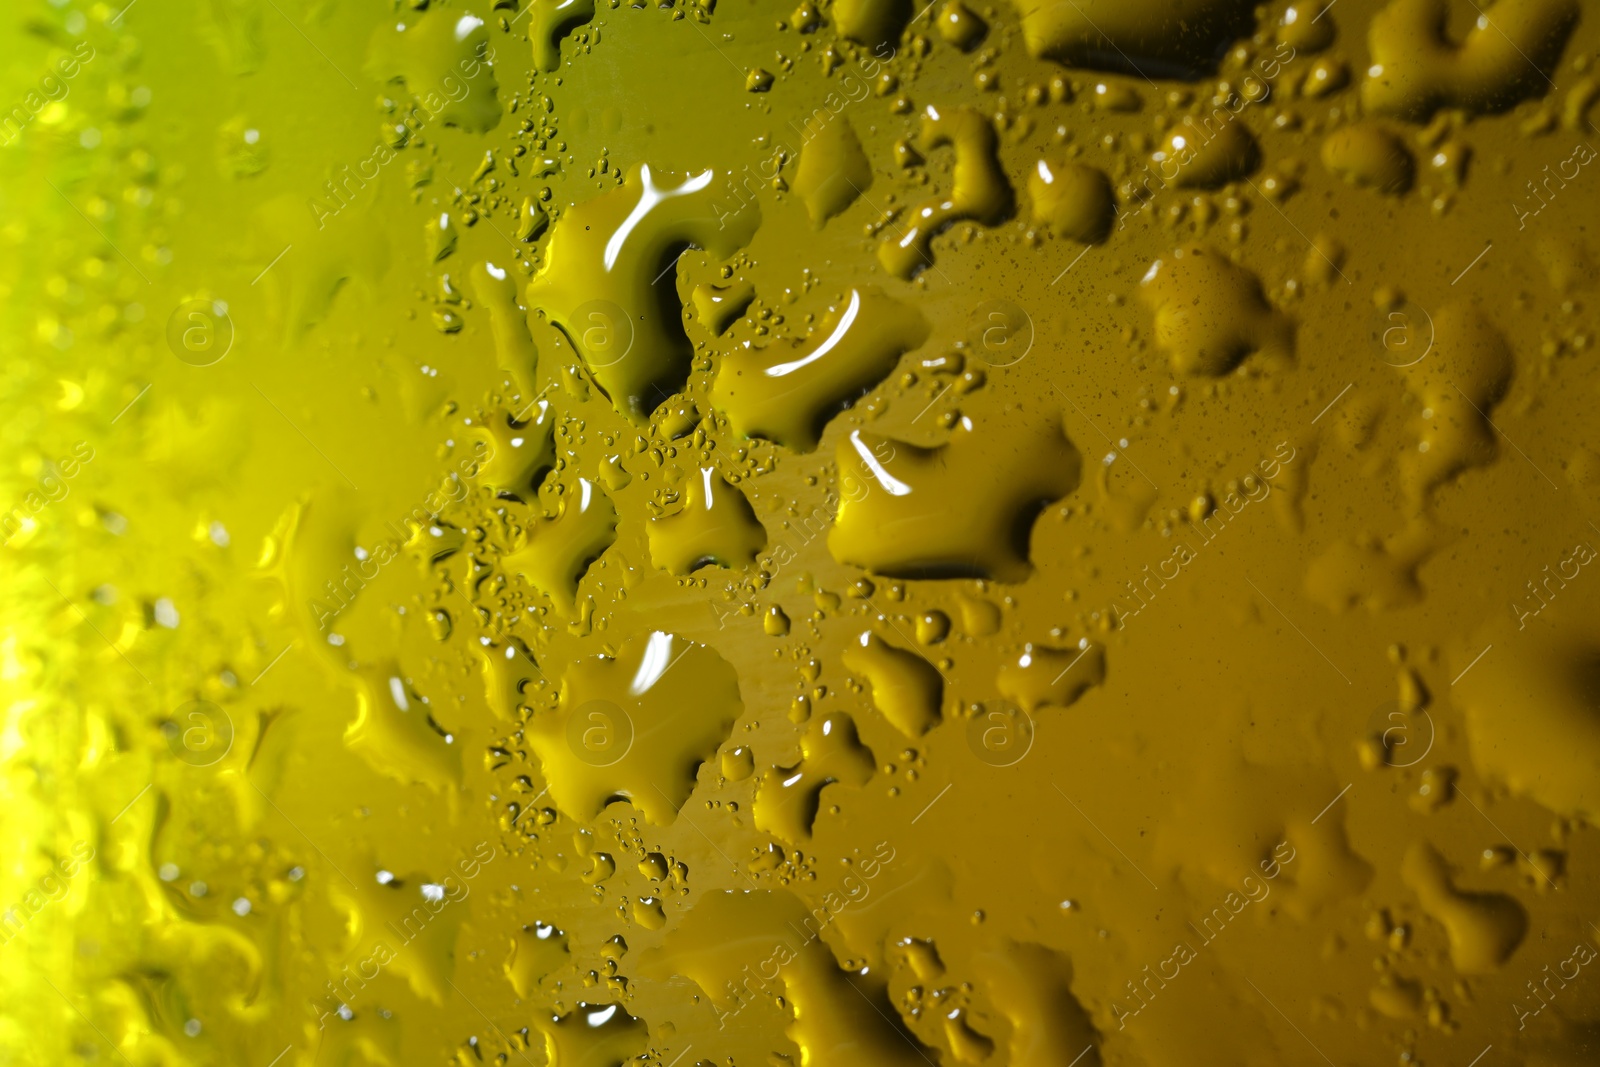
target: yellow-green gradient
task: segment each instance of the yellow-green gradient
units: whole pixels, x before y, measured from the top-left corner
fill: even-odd
[[[578,1067],[1575,1067],[1600,1059],[1600,373],[1596,367],[1600,13],[1586,0],[933,0],[189,0],[13,0],[0,27],[0,1063],[347,1067],[450,1063]]]

